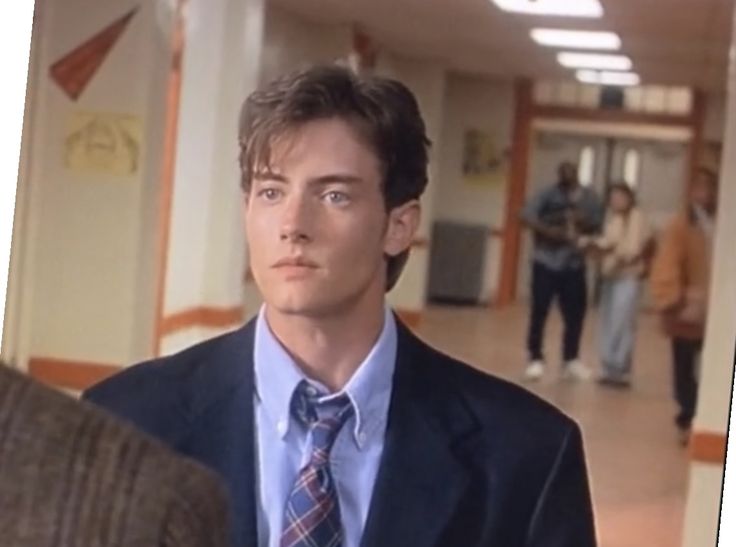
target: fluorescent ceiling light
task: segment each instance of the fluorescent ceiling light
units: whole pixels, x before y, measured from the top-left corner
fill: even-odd
[[[599,0],[492,0],[503,11],[537,15],[565,16],[576,17],[584,17],[599,18],[603,16],[603,9]]]
[[[640,78],[638,74],[631,72],[617,72],[605,71],[583,70],[579,70],[576,74],[577,79],[582,83],[617,86],[635,86],[640,84]]]
[[[541,45],[555,47],[566,47],[578,49],[617,50],[621,47],[621,40],[617,34],[609,32],[566,30],[560,29],[536,28],[531,31],[531,36],[534,41]]]
[[[621,55],[613,55],[570,52],[562,52],[557,55],[558,62],[563,66],[570,68],[579,68],[609,70],[629,71],[632,67],[632,63],[629,57]]]

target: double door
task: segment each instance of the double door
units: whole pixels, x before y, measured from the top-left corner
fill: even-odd
[[[687,151],[686,144],[681,142],[569,134],[543,131],[538,131],[535,136],[527,186],[527,198],[556,182],[558,165],[564,161],[570,161],[578,164],[580,183],[593,189],[603,201],[609,184],[620,181],[628,183],[636,192],[640,207],[645,211],[655,228],[659,229],[681,206],[684,193]],[[518,298],[527,302],[530,292],[530,265],[532,246],[532,237],[527,230],[523,235],[518,285]],[[589,269],[589,287],[591,299],[595,299],[597,276],[594,267]]]

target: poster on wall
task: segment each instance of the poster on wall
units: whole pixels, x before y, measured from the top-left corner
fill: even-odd
[[[132,176],[139,172],[142,143],[142,124],[138,116],[128,114],[93,112],[75,112],[69,119],[63,147],[63,158],[65,167],[71,171],[78,173],[104,174],[119,176]]]
[[[495,138],[484,130],[470,129],[464,133],[462,163],[463,183],[478,186],[490,186],[504,183],[506,174],[506,153],[499,147]]]

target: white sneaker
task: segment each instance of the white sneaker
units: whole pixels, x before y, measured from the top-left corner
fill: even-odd
[[[530,362],[526,369],[524,373],[524,379],[531,382],[540,380],[543,377],[545,369],[544,362],[540,360],[535,360]]]
[[[576,359],[563,363],[562,376],[563,380],[588,381],[592,376],[592,371],[583,363],[580,360]]]

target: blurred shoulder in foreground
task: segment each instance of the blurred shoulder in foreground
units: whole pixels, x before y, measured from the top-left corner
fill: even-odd
[[[130,546],[225,547],[229,540],[229,518],[225,492],[215,476],[194,462],[175,455],[162,444],[99,410],[41,385],[0,364],[0,537],[4,546],[23,547],[81,547]]]

